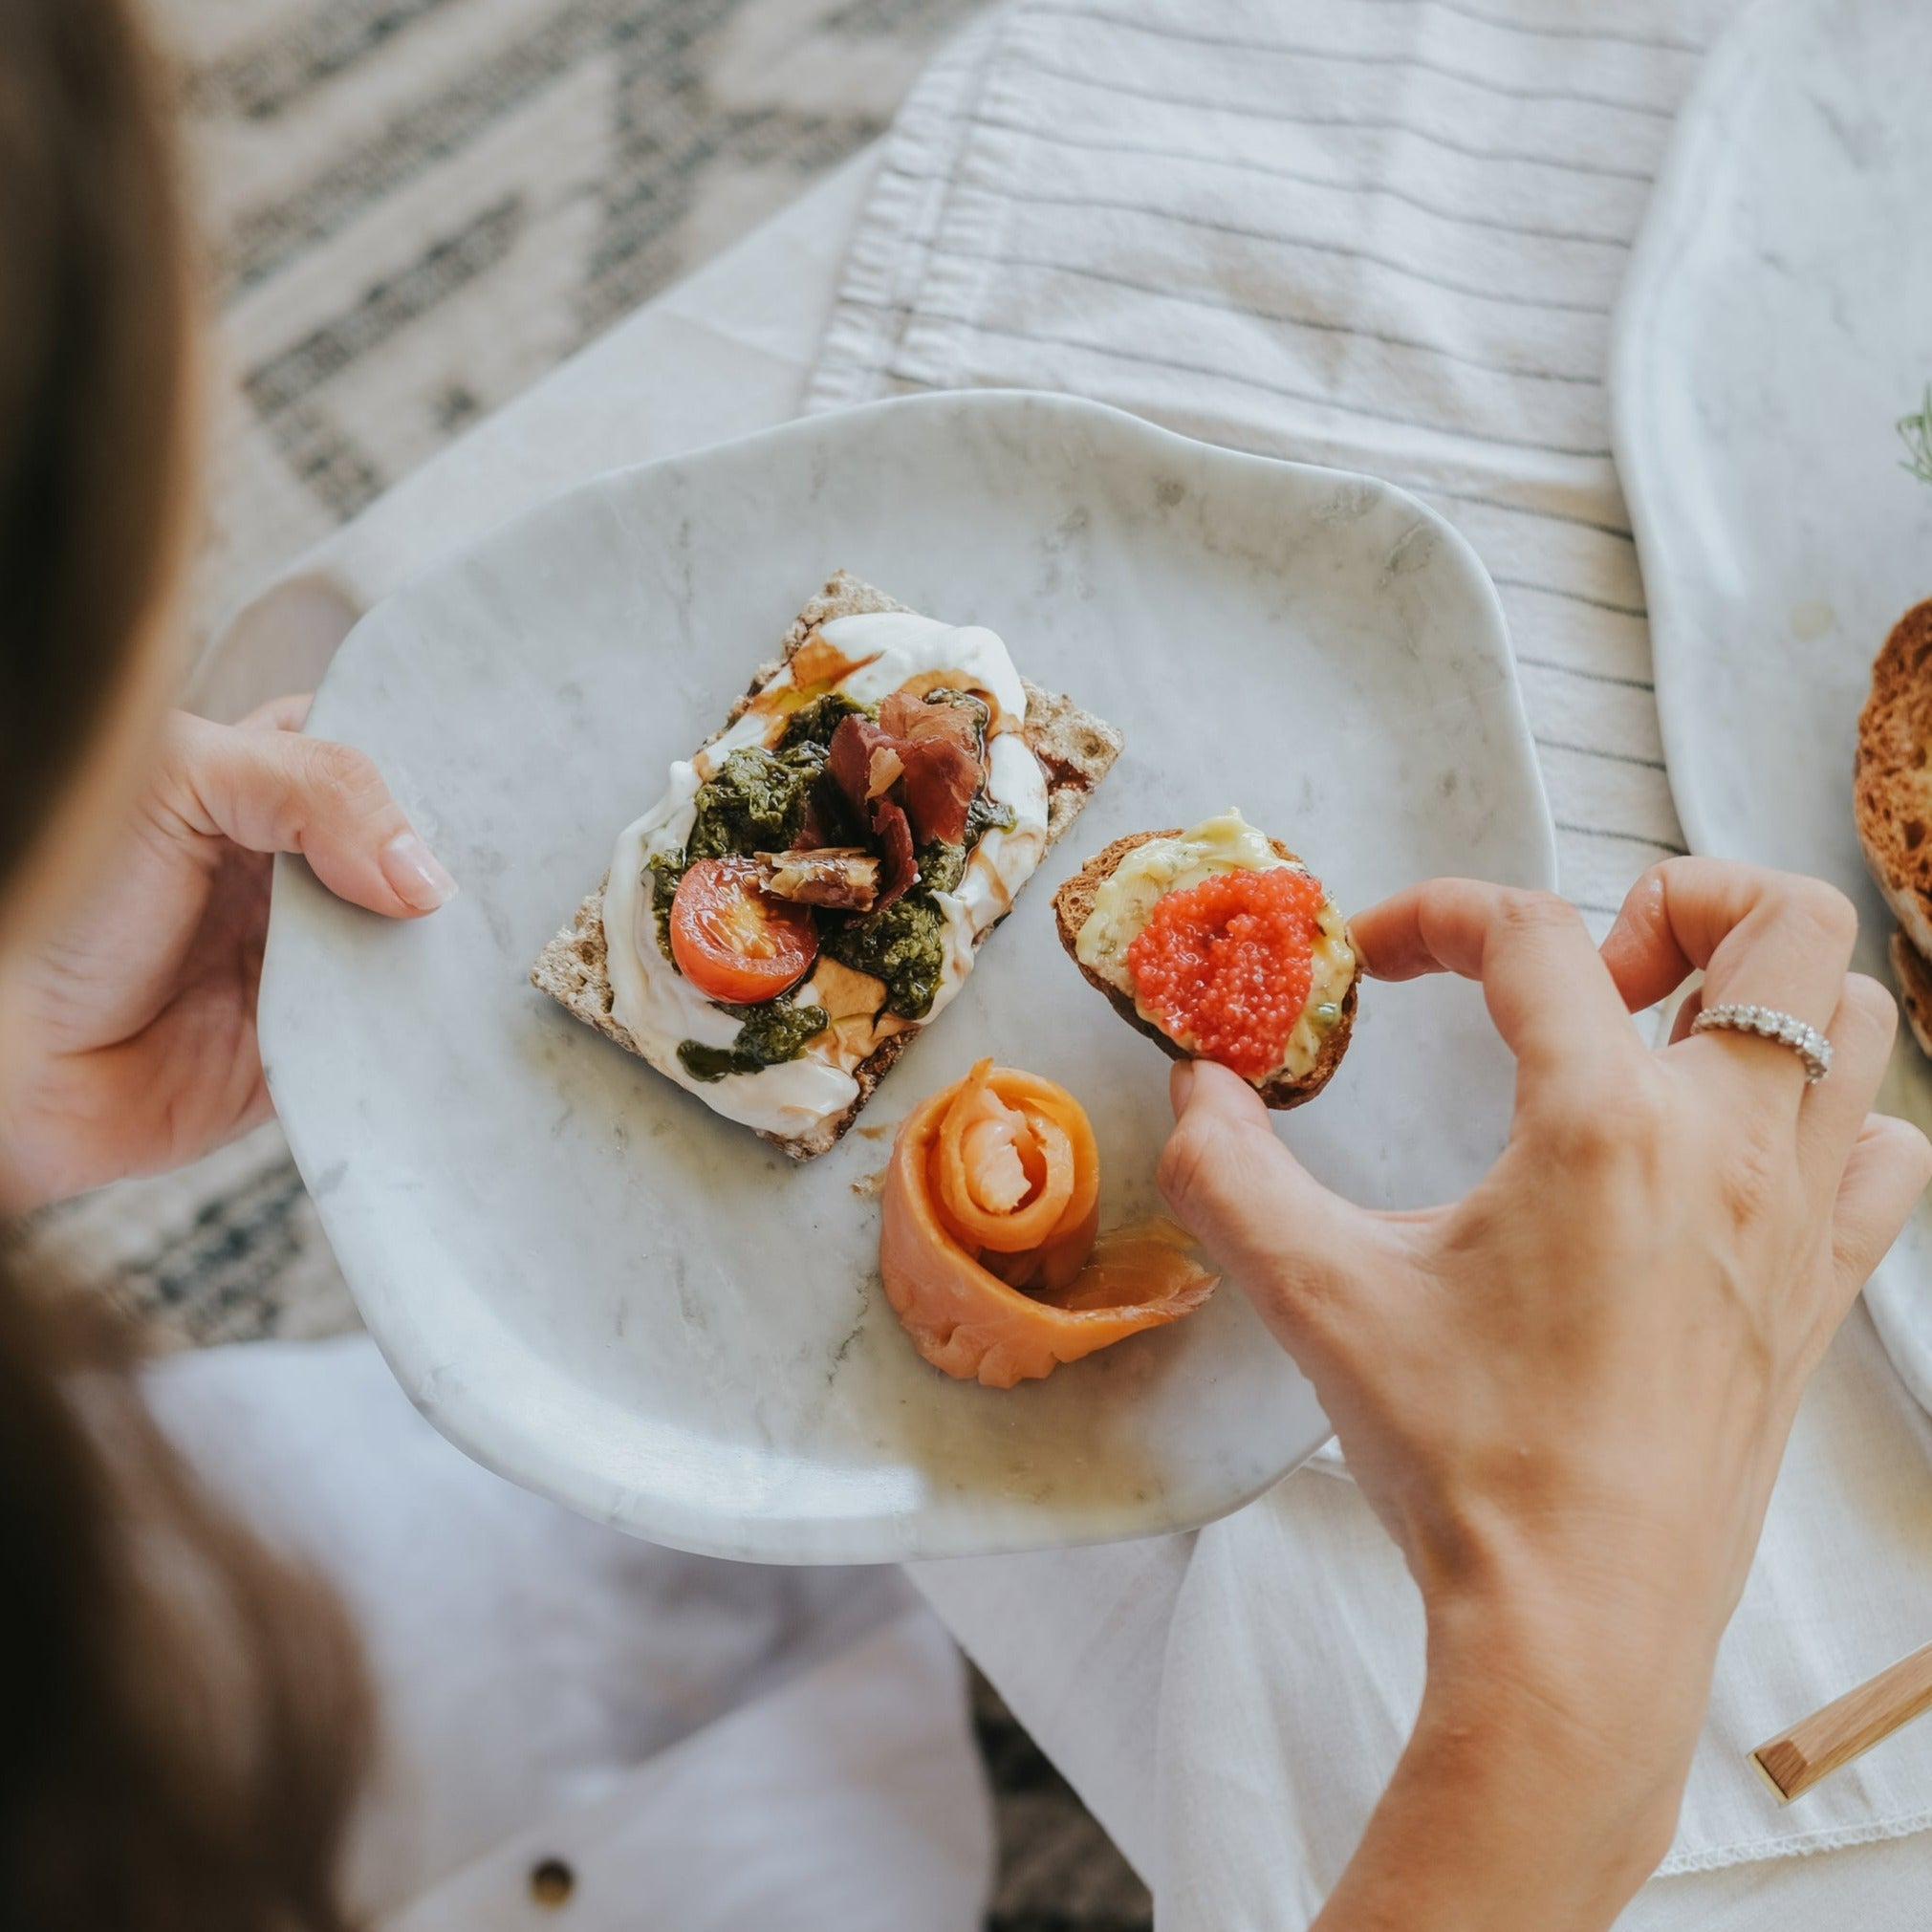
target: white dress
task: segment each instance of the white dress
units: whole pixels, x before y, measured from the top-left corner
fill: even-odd
[[[989,1807],[967,1720],[962,1666],[950,1639],[895,1570],[780,1570],[681,1555],[597,1527],[523,1491],[469,1462],[416,1415],[366,1336],[320,1343],[241,1345],[173,1357],[148,1371],[147,1390],[161,1422],[208,1482],[269,1541],[318,1563],[357,1614],[379,1685],[383,1724],[382,1767],[357,1823],[348,1882],[352,1904],[397,1932],[467,1932],[565,1923],[574,1931],[799,1932],[971,1932],[982,1923],[993,1856]]]

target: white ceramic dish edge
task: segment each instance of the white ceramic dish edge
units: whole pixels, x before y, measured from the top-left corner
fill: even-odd
[[[1732,20],[1703,64],[1682,104],[1640,226],[1612,319],[1609,380],[1613,449],[1641,562],[1654,647],[1653,671],[1663,749],[1676,809],[1691,852],[1713,857],[1742,857],[1700,781],[1691,671],[1670,640],[1683,635],[1691,621],[1678,586],[1694,575],[1694,566],[1678,564],[1679,546],[1696,541],[1696,526],[1665,517],[1657,507],[1671,500],[1657,468],[1669,439],[1648,420],[1670,386],[1660,378],[1661,331],[1652,325],[1667,288],[1700,224],[1714,218],[1704,192],[1727,133],[1720,107],[1749,82],[1769,45],[1798,23],[1810,0],[1751,0]],[[1869,1283],[1865,1301],[1895,1367],[1921,1405],[1932,1412],[1932,1331],[1926,1328],[1909,1242],[1901,1241]],[[1901,1037],[1899,1054],[1914,1051]],[[1845,811],[1850,814],[1849,771]]]

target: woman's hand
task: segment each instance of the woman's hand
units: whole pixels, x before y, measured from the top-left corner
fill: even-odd
[[[259,1057],[255,1017],[273,853],[300,851],[331,891],[380,915],[412,919],[436,909],[456,889],[360,751],[298,734],[310,701],[292,697],[265,707],[232,728],[176,712],[165,721],[155,772],[120,848],[63,931],[26,964],[32,1061],[0,1147],[0,1196],[11,1209],[53,1200],[128,1174],[157,1171],[188,1161],[254,1125],[271,1113]]]
[[[1897,1023],[1889,994],[1847,970],[1856,918],[1842,895],[1813,880],[1687,858],[1658,866],[1634,888],[1599,955],[1574,910],[1557,899],[1454,879],[1419,886],[1360,916],[1351,928],[1372,976],[1397,981],[1444,969],[1476,979],[1519,1069],[1510,1141],[1465,1200],[1415,1213],[1367,1213],[1324,1190],[1293,1161],[1247,1084],[1215,1065],[1181,1066],[1161,1183],[1177,1215],[1230,1270],[1314,1383],[1362,1491],[1402,1549],[1428,1616],[1428,1689],[1409,1747],[1321,1926],[1561,1928],[1606,1926],[1667,1847],[1707,1698],[1718,1640],[1741,1593],[1802,1388],[1839,1322],[1932,1174],[1932,1147],[1914,1127],[1870,1114]],[[1699,966],[1708,1000],[1777,1007],[1825,1030],[1836,1053],[1829,1078],[1808,1089],[1797,1054],[1763,1038],[1713,1031],[1648,1050],[1626,1015],[1668,995]]]

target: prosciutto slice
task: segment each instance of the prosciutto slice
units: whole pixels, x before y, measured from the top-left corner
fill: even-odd
[[[934,840],[956,844],[964,842],[969,809],[986,777],[979,746],[983,723],[973,707],[946,703],[929,705],[900,691],[884,699],[878,725],[857,715],[841,721],[831,742],[828,768],[839,790],[886,847],[879,904],[891,903],[912,881],[898,882],[894,857],[902,822],[906,849]]]
[[[935,839],[956,844],[964,841],[969,808],[986,776],[980,749],[983,716],[979,706],[946,702],[927,704],[901,691],[887,696],[880,708],[880,728],[893,738],[903,771],[903,797],[917,841]]]
[[[894,903],[918,879],[913,833],[904,807],[891,793],[901,774],[897,741],[867,719],[854,715],[841,720],[830,743],[827,770],[835,785],[879,846],[880,863],[879,887],[873,909],[878,912]],[[875,771],[882,777],[880,789],[874,789]]]

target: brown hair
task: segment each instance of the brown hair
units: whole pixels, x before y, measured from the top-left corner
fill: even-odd
[[[357,1643],[346,1615],[312,1574],[267,1552],[201,1490],[145,1411],[125,1351],[74,1296],[43,1302],[7,1277],[0,1245],[0,1917],[15,1932],[332,1932],[343,1923],[334,1894],[345,1824],[368,1760],[371,1713]],[[123,690],[168,573],[188,442],[188,257],[165,97],[125,0],[0,0],[0,894],[13,882]]]
[[[120,0],[0,0],[0,889],[22,860],[46,804],[68,781],[100,724],[169,565],[170,492],[185,473],[187,252],[164,101],[148,55]]]
[[[336,1896],[345,1826],[367,1767],[372,1716],[358,1645],[343,1609],[310,1571],[271,1553],[205,1493],[149,1416],[116,1336],[76,1303],[47,1307],[0,1280],[0,1897],[11,1932],[331,1932],[346,1925]]]

